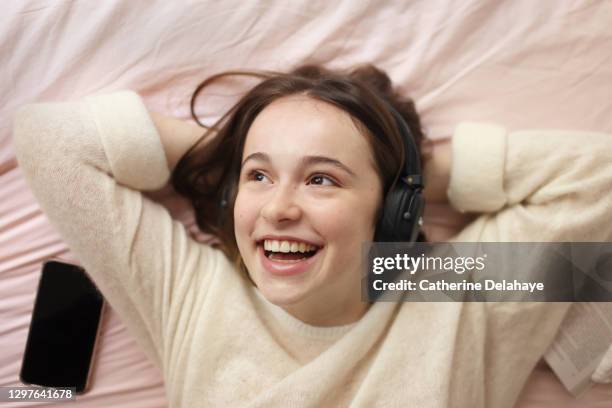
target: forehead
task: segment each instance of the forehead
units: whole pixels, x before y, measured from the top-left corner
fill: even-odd
[[[266,107],[255,119],[248,132],[243,152],[242,159],[254,152],[264,152],[271,156],[273,160],[280,157],[294,160],[305,155],[321,155],[330,157],[341,161],[345,164],[357,168],[367,166],[373,167],[373,156],[367,139],[357,127],[349,114],[331,104],[302,95],[295,95],[278,99]]]

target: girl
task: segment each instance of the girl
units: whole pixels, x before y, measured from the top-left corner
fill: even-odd
[[[201,137],[201,128],[149,113],[138,95],[129,91],[90,97],[78,102],[30,105],[19,111],[15,126],[15,145],[21,167],[43,209],[164,376],[170,406],[327,407],[346,406],[361,407],[512,407],[533,367],[550,344],[570,304],[557,303],[363,303],[359,294],[361,242],[372,240],[384,197],[396,181],[405,156],[398,128],[386,104],[390,104],[405,118],[418,146],[424,137],[413,104],[393,93],[388,76],[370,65],[342,73],[306,65],[287,74],[261,73],[262,82],[245,95],[216,127]],[[448,198],[456,210],[481,214],[453,239],[457,241],[605,241],[612,237],[612,206],[604,193],[612,183],[612,153],[608,134],[541,131],[508,133],[503,127],[489,124],[465,123],[458,126],[450,143],[438,145],[424,167],[427,201]],[[181,223],[172,219],[167,210],[140,192],[162,188],[171,179],[173,187],[192,201],[199,227],[219,236],[221,244],[215,248],[192,240]]]

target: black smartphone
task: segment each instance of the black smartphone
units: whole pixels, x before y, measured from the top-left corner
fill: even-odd
[[[27,340],[20,373],[21,380],[24,384],[58,388],[74,387],[77,394],[83,394],[88,388],[90,374],[104,308],[104,298],[82,267],[55,260],[44,263],[38,287]]]

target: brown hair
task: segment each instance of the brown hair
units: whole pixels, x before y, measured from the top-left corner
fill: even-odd
[[[409,127],[419,149],[424,136],[418,114],[411,99],[400,97],[394,90],[387,74],[374,66],[367,64],[348,71],[332,70],[316,65],[303,65],[287,73],[265,72],[228,71],[212,76],[198,85],[191,98],[191,114],[198,124],[205,127],[197,118],[194,109],[197,96],[207,86],[223,77],[237,75],[257,77],[263,80],[246,94],[182,156],[172,173],[171,182],[176,192],[190,200],[194,208],[197,225],[202,231],[212,233],[220,239],[220,248],[231,261],[248,276],[237,246],[234,233],[233,209],[237,191],[243,149],[249,128],[259,113],[272,102],[282,97],[300,94],[329,103],[348,113],[367,139],[372,151],[385,196],[389,190],[396,182],[404,165],[404,146],[395,120],[384,102],[391,104],[401,115]],[[211,137],[205,148],[197,148],[200,142]],[[227,206],[223,207],[219,203],[227,196]],[[420,233],[419,240],[425,240],[424,236]]]

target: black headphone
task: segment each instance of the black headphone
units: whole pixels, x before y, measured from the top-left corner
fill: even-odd
[[[374,242],[415,242],[422,224],[422,218],[425,202],[421,192],[424,187],[419,152],[409,127],[403,118],[395,108],[385,101],[389,110],[394,117],[404,144],[405,156],[405,163],[404,168],[396,183],[387,194],[383,203],[382,212],[377,224],[374,238]]]
[[[415,242],[422,224],[422,218],[425,202],[421,192],[424,186],[418,149],[408,125],[396,109],[385,101],[388,109],[394,117],[404,144],[405,156],[405,166],[397,182],[386,195],[381,214],[376,227],[374,238],[374,242]],[[221,213],[226,210],[229,203],[230,188],[226,185],[223,189],[220,204]]]

